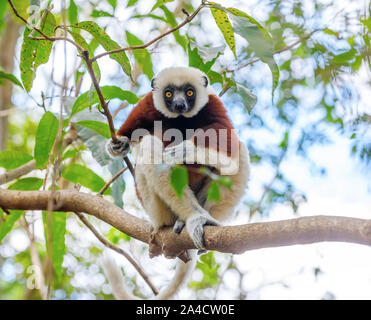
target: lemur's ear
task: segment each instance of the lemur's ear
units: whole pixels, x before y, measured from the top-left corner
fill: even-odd
[[[155,80],[157,79],[153,78],[151,82],[152,91],[153,90],[155,89]]]
[[[203,76],[203,83],[204,87],[207,87],[209,82],[208,83],[208,78],[205,76]]]

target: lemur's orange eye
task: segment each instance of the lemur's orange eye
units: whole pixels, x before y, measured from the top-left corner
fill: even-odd
[[[167,91],[166,90],[165,95],[167,98],[171,98],[173,94],[172,93],[171,91]]]
[[[189,97],[193,96],[194,92],[193,94],[193,90],[188,90],[186,93],[188,97]]]

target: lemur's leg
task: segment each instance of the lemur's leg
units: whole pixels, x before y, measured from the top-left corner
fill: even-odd
[[[210,216],[208,212],[200,206],[192,190],[187,185],[180,200],[170,183],[170,177],[171,168],[163,164],[161,159],[156,158],[159,153],[162,156],[163,145],[161,140],[154,136],[148,135],[143,138],[138,149],[138,155],[136,159],[137,167],[139,166],[143,172],[142,177],[146,180],[145,183],[149,189],[149,193],[154,193],[165,203],[180,221],[175,225],[175,231],[181,231],[181,221],[185,222],[187,230],[195,244],[196,247],[200,249],[204,248],[203,237],[203,225],[218,225],[218,222]],[[149,206],[149,214],[155,215]],[[139,193],[141,194],[140,188],[138,188]],[[143,202],[147,201],[143,197]],[[154,152],[156,154],[150,154]]]
[[[205,200],[203,206],[210,214],[214,218],[220,221],[225,220],[233,214],[235,208],[238,204],[244,194],[247,184],[249,173],[249,157],[247,149],[244,145],[241,144],[239,155],[239,165],[238,174],[234,175],[226,176],[228,178],[232,180],[232,185],[231,190],[221,185],[220,189],[221,199],[217,202],[211,202],[207,200],[208,186],[205,186],[197,195],[199,201]]]
[[[178,217],[178,221],[175,227],[175,232],[181,225],[181,221],[185,221],[186,227],[189,234],[195,244],[196,247],[200,249],[204,248],[203,235],[203,225],[218,225],[218,222],[210,216],[208,212],[200,206],[192,190],[187,186],[183,192],[182,198],[180,200],[179,198],[170,184],[169,176],[170,174],[170,169],[156,170],[156,165],[151,168],[147,168],[146,177],[147,175],[147,183],[152,186],[152,190],[169,206],[172,212]]]
[[[152,186],[148,184],[147,171],[148,173],[148,165],[144,165],[138,164],[135,169],[135,177],[136,187],[140,196],[143,207],[151,219],[151,223],[155,230],[156,233],[160,227],[174,225],[176,218],[170,209],[154,191]]]

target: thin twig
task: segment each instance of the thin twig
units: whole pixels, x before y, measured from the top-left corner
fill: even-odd
[[[89,58],[89,53],[86,49],[82,53],[82,58],[85,60],[89,74],[93,83],[95,89],[98,95],[100,102],[102,108],[107,119],[110,130],[111,137],[113,142],[117,142],[118,140],[116,135],[115,132],[112,115],[111,114],[108,108],[108,106],[105,100],[97,79],[94,72],[92,64],[92,59]],[[129,157],[124,157],[124,160],[131,173],[134,178],[135,172],[134,168],[133,166],[128,158]]]
[[[46,35],[43,31],[36,27],[29,24],[28,21],[19,14],[11,0],[7,0],[10,5],[15,15],[20,19],[30,28],[37,31],[38,32],[43,36],[41,37],[30,37],[30,39],[35,40],[48,40],[53,42],[59,40],[61,40],[69,42],[72,44],[81,52],[84,50],[82,47],[72,40],[66,37],[50,37]]]
[[[157,289],[151,282],[148,277],[142,269],[138,264],[127,252],[120,248],[114,245],[100,235],[99,233],[94,227],[85,217],[82,213],[78,212],[74,212],[80,219],[93,233],[102,244],[124,256],[134,267],[142,277],[145,282],[146,282],[151,289],[154,294],[157,295],[159,293]]]
[[[267,193],[269,192],[279,173],[279,169],[282,161],[286,153],[286,149],[281,155],[277,162],[276,166],[276,170],[274,175],[270,182],[264,187],[264,191],[259,201],[255,204],[253,208],[250,212],[249,217],[251,218],[255,213],[255,212],[259,210]]]
[[[141,45],[135,46],[126,47],[104,52],[95,56],[89,60],[93,62],[102,57],[107,55],[124,51],[140,49],[144,49],[166,36],[181,28],[185,25],[192,21],[194,17],[198,14],[201,9],[206,6],[203,2],[191,15],[187,15],[184,21],[178,25],[171,29],[161,34],[147,43]]]
[[[105,100],[97,79],[94,72],[91,59],[89,57],[89,52],[85,49],[82,53],[82,58],[85,60],[89,74],[91,78],[93,85],[98,95],[101,107],[103,108],[105,116],[106,116],[110,130],[111,137],[113,141],[113,142],[117,142],[118,140],[116,136],[113,121],[112,116],[108,108],[108,106]]]
[[[118,113],[129,105],[130,104],[126,101],[124,101],[112,114],[113,120],[116,117]]]
[[[129,167],[125,167],[123,168],[114,175],[105,185],[98,193],[98,195],[103,195],[103,194],[114,181],[125,172],[128,168]]]
[[[39,291],[40,295],[43,300],[47,300],[47,294],[45,282],[45,278],[42,269],[43,271],[41,260],[36,245],[34,235],[29,229],[29,225],[25,218],[19,220],[21,225],[25,230],[30,242],[30,253],[32,264],[37,267],[39,272],[36,274],[39,275],[35,277],[36,281],[36,287]]]

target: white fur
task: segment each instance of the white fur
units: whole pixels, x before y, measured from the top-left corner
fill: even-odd
[[[185,140],[177,145],[171,147],[167,147],[164,151],[164,161],[170,164],[175,163],[182,164],[180,163],[192,164],[196,163],[217,168],[221,175],[233,175],[238,173],[239,169],[239,157],[234,158],[227,155],[226,153],[210,148],[197,147],[191,140]]]
[[[163,92],[166,87],[170,85],[181,86],[188,83],[194,86],[196,93],[196,97],[195,104],[191,111],[181,114],[185,117],[193,117],[206,105],[209,99],[209,95],[214,93],[211,86],[208,84],[205,88],[203,76],[207,78],[206,74],[198,69],[191,67],[174,67],[165,69],[158,74],[154,79],[153,99],[155,108],[167,117],[170,118],[176,118],[180,114],[169,111],[164,101]]]
[[[113,296],[118,300],[140,300],[140,298],[130,293],[126,285],[125,284],[121,270],[111,255],[106,251],[105,251],[101,260],[101,264],[103,268],[105,274],[111,286]],[[179,288],[183,285],[190,275],[190,273],[194,268],[196,261],[194,253],[188,252],[192,260],[186,263],[180,260],[178,260],[176,267],[175,275],[170,282],[166,287],[162,288],[158,295],[151,298],[151,300],[165,300],[170,299],[178,292]]]

